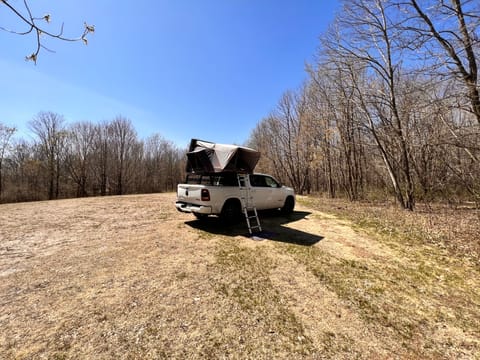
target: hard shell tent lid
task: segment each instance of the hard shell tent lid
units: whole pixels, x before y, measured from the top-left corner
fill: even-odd
[[[187,166],[186,171],[190,173],[213,173],[229,171],[238,172],[252,173],[260,157],[260,153],[250,148],[240,146],[214,143],[196,139],[192,139],[190,145],[189,151],[187,154]]]

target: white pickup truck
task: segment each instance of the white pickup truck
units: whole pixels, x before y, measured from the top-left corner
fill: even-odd
[[[282,185],[271,176],[263,174],[253,174],[240,176],[240,180],[236,172],[221,172],[209,174],[191,174],[187,175],[186,183],[179,184],[177,188],[177,195],[176,208],[180,211],[194,214],[197,218],[201,219],[211,215],[218,215],[227,223],[233,223],[242,212],[245,201],[249,202],[248,206],[254,205],[257,210],[278,209],[287,215],[293,211],[295,204],[295,195],[293,189]]]

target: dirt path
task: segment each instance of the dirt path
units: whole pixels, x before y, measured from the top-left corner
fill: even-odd
[[[173,193],[0,205],[0,354],[6,358],[290,358],[436,358],[474,358],[479,356],[480,301],[477,269],[448,258],[441,251],[423,246],[412,249],[355,229],[351,223],[300,205],[289,219],[262,213],[263,240],[251,240],[243,223],[232,229],[222,228],[216,218],[201,222],[188,215],[175,212]]]

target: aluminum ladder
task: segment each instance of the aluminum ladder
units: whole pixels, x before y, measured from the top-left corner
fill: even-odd
[[[239,188],[240,189],[242,209],[246,220],[247,226],[251,236],[253,232],[252,229],[258,229],[258,231],[262,231],[258,214],[254,201],[253,197],[250,191],[250,183],[248,174],[244,174],[238,173],[237,176]]]

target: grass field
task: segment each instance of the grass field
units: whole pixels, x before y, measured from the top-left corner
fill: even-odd
[[[173,193],[0,205],[0,359],[64,359],[77,358],[112,359],[280,358],[331,359],[480,359],[480,269],[478,260],[480,221],[478,210],[421,210],[411,215],[397,209],[304,197],[299,197],[295,213],[286,218],[269,213],[260,215],[265,232],[263,240],[249,238],[244,223],[229,229],[213,218],[201,223],[191,215],[175,212]]]

